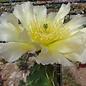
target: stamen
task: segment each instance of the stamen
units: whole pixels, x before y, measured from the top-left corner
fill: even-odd
[[[60,40],[67,38],[70,34],[68,29],[67,28],[63,28],[63,26],[58,26],[60,25],[56,24],[51,25],[51,22],[45,23],[43,22],[38,24],[37,22],[33,22],[31,26],[32,26],[29,32],[32,40],[36,42],[39,42],[43,45],[47,45]]]

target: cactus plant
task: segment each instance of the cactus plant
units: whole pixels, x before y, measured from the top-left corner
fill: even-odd
[[[39,64],[41,65],[39,65],[35,63],[33,67],[31,68],[30,69],[30,73],[27,77],[27,83],[26,81],[27,85],[25,86],[58,86],[57,79],[57,74],[53,66],[52,65],[48,65],[46,66]]]
[[[56,64],[54,65],[41,65],[40,63],[40,65],[36,63],[35,62],[34,66],[29,69],[30,70],[30,74],[26,77],[26,81],[25,86],[60,86],[57,80],[58,75],[59,77],[57,70],[56,72],[57,68],[57,65]],[[24,81],[22,80],[21,79],[18,86],[24,86]]]

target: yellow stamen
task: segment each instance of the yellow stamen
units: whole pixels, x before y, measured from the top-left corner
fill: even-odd
[[[56,25],[56,22],[53,22],[53,23],[50,21],[46,21],[46,24],[45,22],[39,23],[38,23],[35,21],[34,21],[30,23],[31,26],[29,30],[28,28],[28,32],[30,36],[32,41],[36,42],[40,42],[41,44],[46,46],[47,45],[57,41],[62,40],[66,38],[70,35],[69,29],[65,28],[63,28],[63,23],[61,26],[58,22]]]

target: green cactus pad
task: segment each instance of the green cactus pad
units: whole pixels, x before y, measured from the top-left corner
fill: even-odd
[[[45,65],[39,65],[35,63],[33,67],[31,68],[30,69],[30,74],[28,75],[26,80],[27,80],[26,84],[27,82],[27,86],[58,86],[57,79],[57,75],[55,71],[54,72],[54,67],[51,65],[43,66]]]

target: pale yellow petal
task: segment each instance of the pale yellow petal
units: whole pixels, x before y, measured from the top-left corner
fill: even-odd
[[[30,36],[29,36],[27,31],[24,29],[20,34],[19,32],[18,41],[22,42],[26,42],[29,43],[27,42],[31,43]]]
[[[51,20],[53,20],[55,17],[57,13],[58,12],[50,12],[48,15],[48,19]]]
[[[42,47],[42,51],[41,52],[36,58],[36,61],[39,65],[40,63],[44,65],[57,63],[61,64],[65,66],[71,66],[73,64],[71,62],[66,59],[64,55],[63,55],[57,51],[55,51],[48,49]]]
[[[30,44],[26,43],[21,43],[11,42],[9,43],[0,43],[0,56],[4,56],[3,57],[6,61],[11,62],[15,61],[19,58],[22,57],[20,56],[27,52],[31,52],[35,50],[34,46]]]
[[[79,54],[80,58],[80,62],[85,63],[86,63],[86,46],[85,48],[81,54]],[[77,54],[78,54],[78,53],[77,52]]]
[[[48,46],[52,47],[50,48],[54,50],[55,49],[60,52],[63,53],[67,53],[77,51],[83,49],[85,45],[86,35],[86,34],[79,32],[81,33],[78,33],[74,35],[73,36],[68,38],[64,40],[61,40],[51,44],[51,45]]]
[[[66,54],[64,55],[70,60],[76,62],[77,61],[82,63],[86,63],[86,49],[84,49],[79,52],[74,52]]]
[[[86,28],[84,28],[79,31],[86,33]]]
[[[10,14],[6,12],[3,12],[0,17],[0,23],[7,20],[7,16]]]
[[[72,52],[74,53],[69,53],[64,55],[70,60],[74,62],[81,61],[80,58],[83,58],[81,57],[76,53]]]
[[[36,20],[38,21],[36,22],[40,22],[39,23],[45,20],[47,16],[47,10],[45,6],[34,6],[33,10],[34,14],[35,21]]]
[[[64,19],[65,16],[69,13],[70,9],[70,3],[66,4],[68,5],[62,4],[62,5],[57,14],[55,18],[55,20],[59,21],[58,22]]]
[[[4,22],[3,21],[0,25],[0,41],[16,41],[18,36],[18,33],[15,27],[15,26],[10,23]]]
[[[86,23],[86,17],[82,17],[81,15],[77,15],[72,19],[66,24],[65,24],[64,28],[67,28],[74,32],[75,31],[77,31],[81,29],[83,27],[80,27]]]
[[[17,18],[11,13],[7,16],[7,22],[9,22],[15,26],[17,28],[15,29],[19,31],[17,32],[21,32],[22,30],[18,24],[19,24],[19,22]]]
[[[23,12],[24,16],[25,17],[27,21],[29,21],[33,20],[34,16],[33,11],[33,7],[32,3],[28,1],[28,2],[23,3],[21,6],[23,8],[21,8]]]
[[[30,27],[28,26],[30,21],[34,18],[33,15],[33,6],[30,2],[26,2],[21,5],[16,5],[14,8],[13,14],[17,17],[25,28],[26,28]]]
[[[6,21],[1,22],[0,27],[0,41],[4,41],[9,42],[7,41],[13,42],[14,41],[19,42],[17,41],[26,42],[30,42],[30,38],[27,31],[19,24],[18,23],[18,19],[16,19],[14,15],[12,13],[8,15]]]

